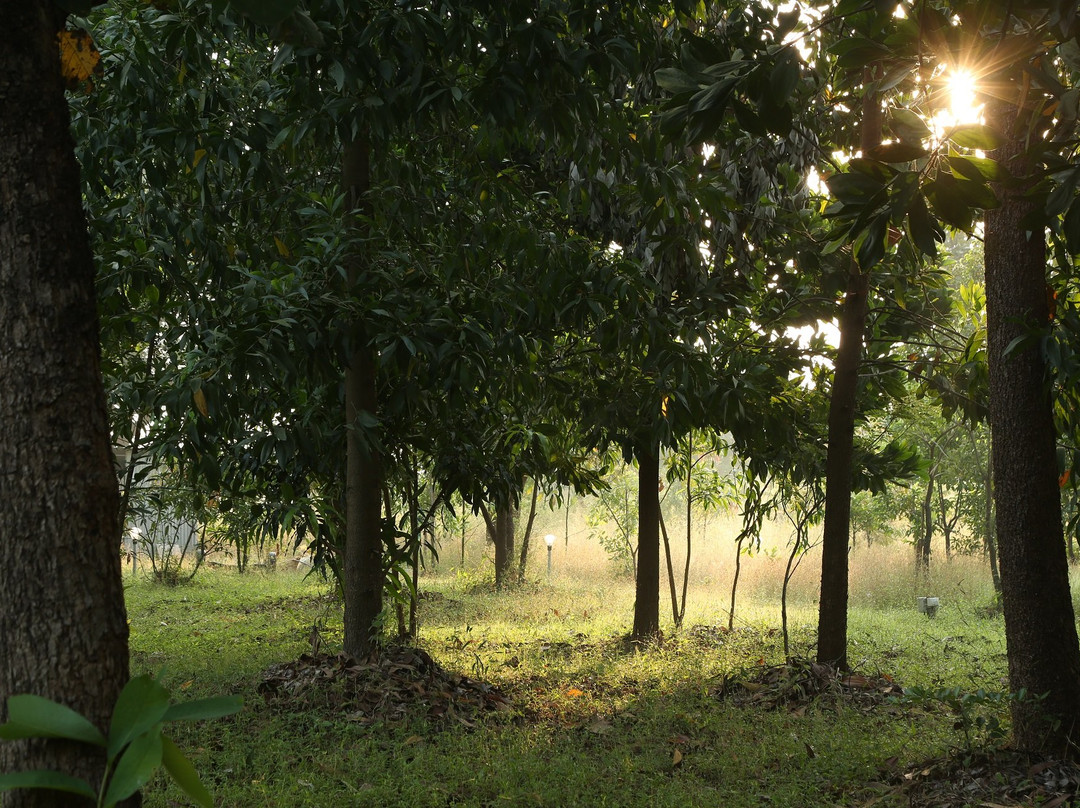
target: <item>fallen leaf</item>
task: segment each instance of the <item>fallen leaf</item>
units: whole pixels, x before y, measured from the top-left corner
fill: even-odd
[[[683,754],[677,747],[673,754],[673,763],[672,761],[673,768],[677,768],[681,766],[683,759]]]

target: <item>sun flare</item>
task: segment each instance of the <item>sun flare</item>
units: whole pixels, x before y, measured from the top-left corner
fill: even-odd
[[[975,75],[971,71],[960,69],[949,71],[944,78],[943,85],[947,106],[943,106],[935,115],[935,121],[940,128],[944,129],[959,125],[982,122],[983,104],[978,103],[978,99]]]

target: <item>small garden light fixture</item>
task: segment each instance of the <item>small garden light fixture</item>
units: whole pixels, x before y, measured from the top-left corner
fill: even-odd
[[[549,582],[551,578],[552,564],[552,549],[557,537],[553,534],[550,533],[545,535],[544,540],[547,547],[547,575]]]

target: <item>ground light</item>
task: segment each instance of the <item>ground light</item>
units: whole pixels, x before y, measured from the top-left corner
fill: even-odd
[[[548,580],[550,583],[552,568],[552,549],[556,539],[556,535],[548,533],[550,534],[545,535],[544,540],[547,547],[547,574]]]

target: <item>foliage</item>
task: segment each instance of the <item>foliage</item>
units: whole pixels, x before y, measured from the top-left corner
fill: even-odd
[[[954,727],[962,733],[965,753],[971,754],[980,747],[993,744],[998,745],[1007,740],[1007,731],[1000,720],[1003,710],[1010,702],[1041,701],[1045,696],[1033,696],[1022,690],[1012,693],[990,691],[980,688],[974,691],[965,691],[958,687],[932,689],[919,686],[905,688],[903,697],[892,697],[895,703],[925,707],[944,707],[956,716]]]
[[[604,476],[604,485],[595,494],[596,500],[585,520],[590,530],[589,537],[598,541],[621,572],[631,577],[637,576],[637,546],[636,539],[638,522],[637,479],[633,466],[626,464]]]
[[[97,788],[84,780],[57,771],[33,771],[0,775],[0,791],[22,788],[57,790],[76,794],[96,801],[97,808],[111,808],[134,794],[150,780],[161,765],[189,797],[205,808],[212,808],[214,800],[199,779],[194,768],[175,743],[163,734],[163,724],[170,722],[210,719],[230,715],[240,710],[242,703],[238,697],[222,697],[169,704],[169,693],[158,680],[144,674],[130,679],[117,698],[107,737],[80,714],[61,704],[30,694],[10,696],[7,702],[8,721],[0,727],[0,740],[31,738],[59,739],[101,747],[106,755],[105,774]]]

